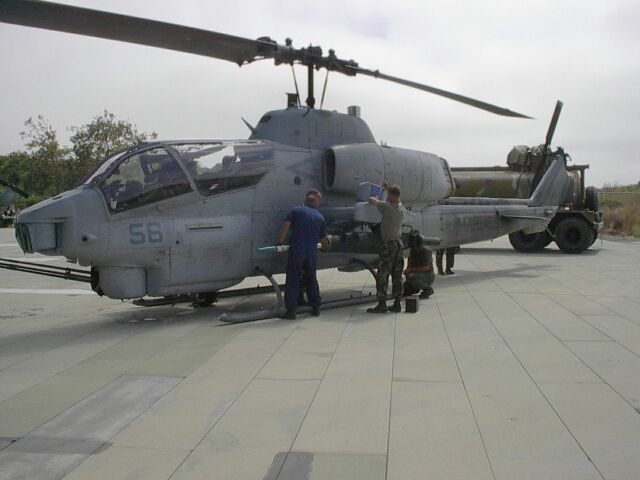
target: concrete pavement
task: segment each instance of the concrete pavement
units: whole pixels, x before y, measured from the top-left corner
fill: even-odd
[[[240,325],[223,325],[214,318],[226,309],[249,310],[274,303],[269,295],[224,300],[210,309],[195,310],[188,306],[142,308],[90,294],[86,285],[0,270],[0,479],[291,479],[563,479],[640,479],[640,242],[599,242],[580,256],[565,255],[552,248],[538,254],[518,254],[501,239],[463,248],[456,258],[456,276],[437,278],[434,297],[421,301],[419,314],[368,315],[363,306],[327,311],[318,318],[301,315],[297,321],[270,320]],[[335,298],[373,286],[368,273],[345,274],[332,270],[319,274],[325,298]],[[22,257],[9,229],[0,230],[0,257]],[[249,279],[241,286],[254,286],[259,280]]]

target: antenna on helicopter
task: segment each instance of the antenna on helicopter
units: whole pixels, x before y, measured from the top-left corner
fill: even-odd
[[[321,110],[322,109],[324,102],[327,87],[329,72],[329,70],[326,71],[325,79],[323,87],[320,105]]]
[[[230,61],[242,66],[258,60],[273,59],[275,64],[302,65],[307,66],[308,92],[306,101],[308,108],[315,108],[314,87],[314,71],[322,68],[349,76],[363,75],[373,77],[424,91],[503,116],[526,118],[531,117],[485,102],[431,86],[385,74],[379,71],[362,68],[357,62],[338,58],[333,49],[325,57],[321,47],[311,45],[305,48],[294,48],[291,39],[286,39],[284,46],[268,37],[261,37],[256,40],[141,18],[45,1],[31,0],[3,0],[0,4],[0,21],[7,23],[114,40],[190,53]]]
[[[257,133],[255,127],[250,124],[244,117],[241,117],[242,122],[244,123],[251,132],[253,134]]]

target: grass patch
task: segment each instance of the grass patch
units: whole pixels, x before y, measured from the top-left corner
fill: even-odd
[[[604,226],[604,233],[615,235],[620,235],[640,237],[640,205],[634,204],[621,204],[623,205],[614,207],[606,206],[602,207]]]
[[[632,236],[640,239],[640,181],[636,184],[626,185],[605,185],[598,193],[600,208],[603,214],[604,228],[604,233],[612,235]]]

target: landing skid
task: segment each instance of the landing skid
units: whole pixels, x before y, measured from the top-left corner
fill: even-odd
[[[134,305],[145,307],[150,307],[168,305],[174,305],[184,303],[193,303],[199,301],[197,295],[191,294],[184,294],[186,295],[181,295],[152,299],[145,299],[141,298],[133,301]],[[210,305],[221,298],[230,298],[249,295],[274,292],[273,286],[258,286],[254,287],[244,288],[208,293],[206,295],[215,295],[216,299],[208,304]],[[201,304],[197,306],[209,306]],[[211,300],[210,298],[205,300]]]
[[[256,271],[266,277],[272,285],[271,289],[276,292],[277,301],[277,305],[273,310],[242,313],[225,312],[220,315],[219,320],[229,324],[235,324],[244,323],[280,317],[286,310],[280,284],[279,286],[272,275],[257,268]],[[321,305],[320,310],[322,311],[331,309],[376,302],[377,300],[375,295],[370,294],[326,302]],[[372,267],[364,261],[357,259],[353,259],[353,263],[357,263],[363,265],[375,277],[375,273]],[[308,305],[297,307],[296,313],[307,313],[311,311],[311,307]]]

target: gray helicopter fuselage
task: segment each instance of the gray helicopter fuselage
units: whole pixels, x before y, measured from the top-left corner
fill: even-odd
[[[558,204],[553,196],[531,203],[516,200],[491,203],[491,199],[446,199],[455,187],[448,184],[448,164],[435,155],[400,149],[380,151],[366,123],[356,116],[299,107],[265,113],[248,140],[230,141],[202,140],[179,140],[144,144],[108,159],[84,185],[23,210],[18,217],[17,238],[25,251],[64,256],[96,271],[95,289],[114,299],[218,291],[257,273],[257,268],[276,274],[286,270],[286,256],[258,254],[258,248],[275,243],[279,226],[289,209],[300,204],[309,188],[323,191],[322,210],[336,239],[356,233],[363,241],[337,243],[334,249],[319,256],[319,269],[351,265],[353,259],[372,260],[376,252],[375,222],[359,222],[354,215],[356,198],[348,189],[327,186],[328,158],[332,169],[351,164],[354,190],[362,180],[380,184],[384,181],[412,184],[413,200],[405,203],[412,210],[406,229],[416,229],[440,247],[459,245],[493,238],[525,228],[543,230]],[[380,167],[368,169],[367,148],[373,152],[371,166],[378,160]],[[344,145],[354,146],[344,158]]]

